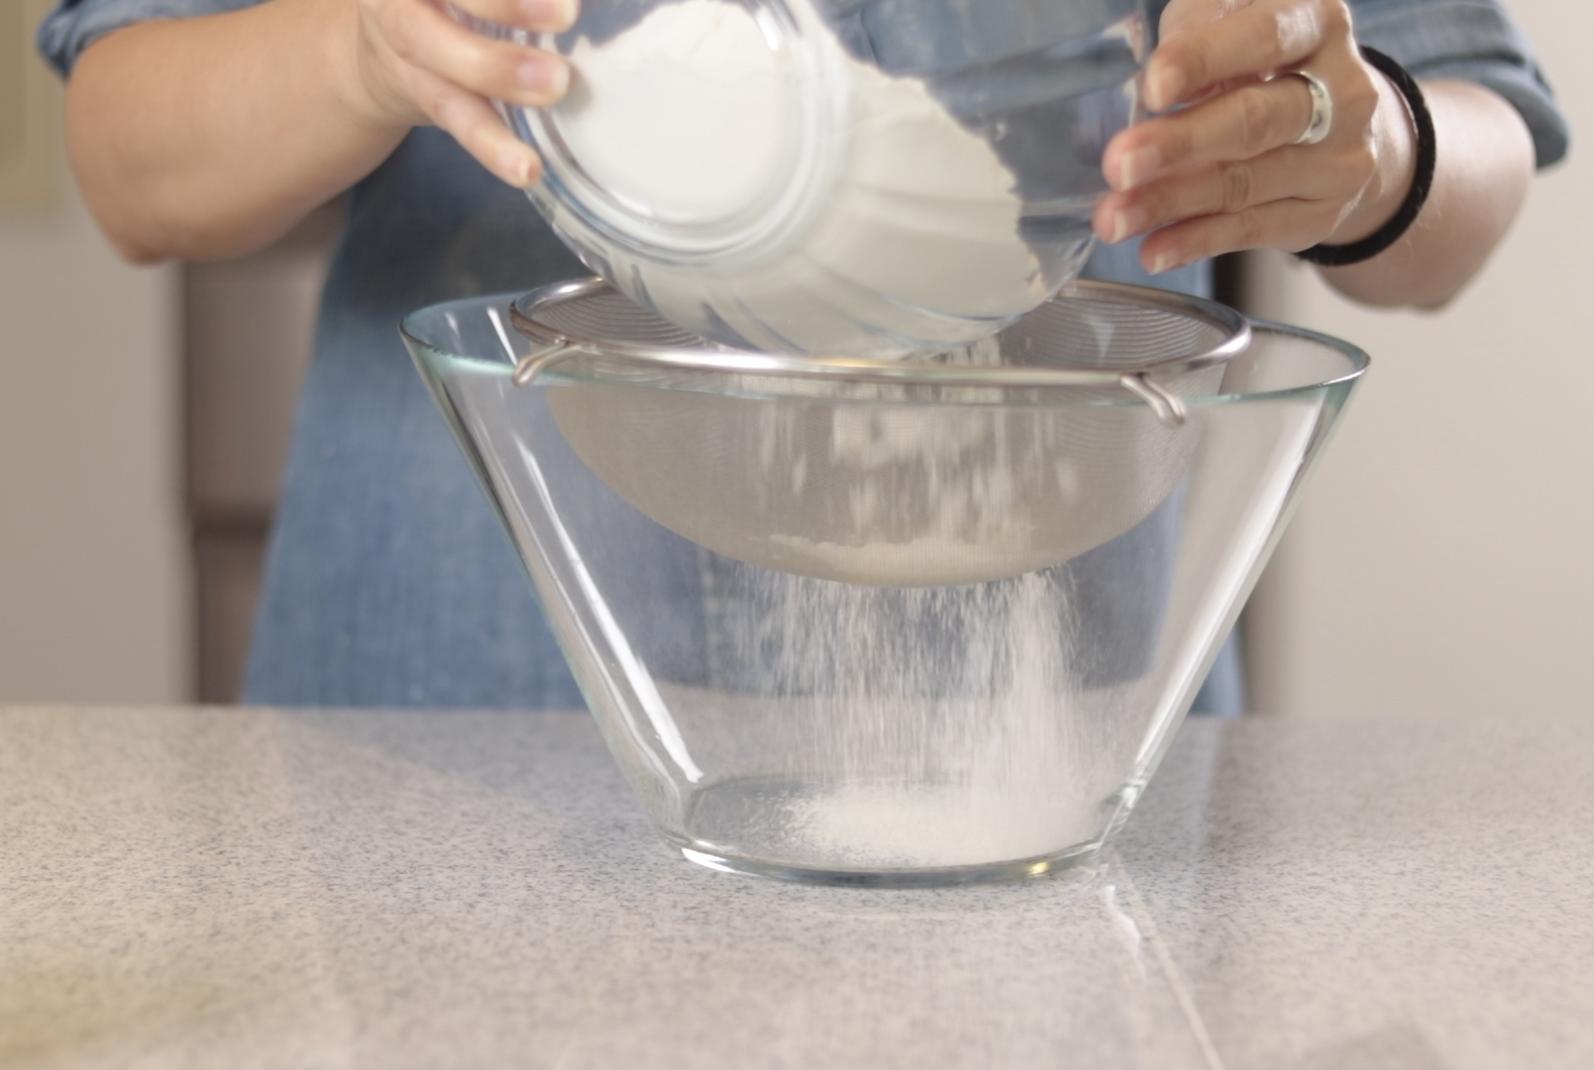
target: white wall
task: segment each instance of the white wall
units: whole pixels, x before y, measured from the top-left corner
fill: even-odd
[[[95,230],[65,177],[58,177],[52,204],[0,203],[0,656],[0,703],[31,701],[163,702],[186,699],[190,685],[188,562],[179,491],[179,405],[176,273],[172,269],[138,270],[119,263]],[[65,176],[56,137],[49,142],[57,176]]]
[[[1258,710],[1305,716],[1423,713],[1465,715],[1594,715],[1588,676],[1594,661],[1594,419],[1594,266],[1594,69],[1583,49],[1594,36],[1594,10],[1562,0],[1510,0],[1529,32],[1575,129],[1572,159],[1538,180],[1523,218],[1480,280],[1451,308],[1437,315],[1372,313],[1337,298],[1307,271],[1270,256],[1268,315],[1339,335],[1368,349],[1375,361],[1258,596],[1252,616]]]

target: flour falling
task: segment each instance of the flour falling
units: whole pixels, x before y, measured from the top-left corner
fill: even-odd
[[[1101,721],[1074,679],[1075,640],[1070,577],[1061,569],[990,584],[940,589],[888,589],[857,587],[753,569],[719,558],[707,558],[709,687],[661,686],[671,707],[690,712],[695,738],[731,741],[735,751],[702,751],[694,756],[708,768],[762,769],[760,775],[712,786],[695,807],[692,831],[704,843],[733,843],[761,858],[823,868],[952,867],[1042,857],[1087,840],[1096,830],[1121,757],[1104,754]]]
[[[596,383],[549,395],[567,439],[611,487],[660,523],[728,556],[701,555],[707,661],[702,685],[655,681],[665,705],[679,712],[708,783],[690,804],[694,842],[801,867],[874,869],[970,866],[1052,856],[1099,830],[1103,800],[1115,789],[1074,676],[1074,611],[1067,569],[1044,569],[1101,542],[1148,510],[1139,480],[1118,479],[1115,440],[1084,420],[1008,409],[971,387],[947,404],[916,405],[896,386],[814,383],[814,396],[757,404],[758,383],[743,392],[646,391]],[[659,6],[619,34],[582,38],[569,52],[577,77],[568,100],[553,110],[571,155],[602,195],[651,227],[641,238],[586,247],[589,265],[676,324],[723,343],[770,351],[888,356],[967,345],[1043,302],[1049,285],[1023,236],[1015,178],[986,140],[956,122],[920,78],[892,76],[851,56],[806,0],[785,3],[796,24],[772,32],[770,10],[721,0],[684,0]],[[1122,518],[1075,508],[1087,485],[1067,447],[1082,436],[1087,449],[1107,445],[1109,478],[1139,496]],[[994,366],[1002,357],[990,342],[953,359]],[[813,61],[824,75],[796,77],[786,64]],[[714,769],[747,771],[716,782]]]

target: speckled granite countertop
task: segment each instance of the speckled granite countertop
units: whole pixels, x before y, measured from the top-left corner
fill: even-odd
[[[710,872],[673,857],[655,840],[585,715],[21,709],[0,711],[0,1068],[265,1068],[810,1068],[1119,1067],[1284,1070],[1453,1070],[1594,1066],[1594,722],[1191,722],[1104,866],[1068,879],[934,891],[820,890]]]

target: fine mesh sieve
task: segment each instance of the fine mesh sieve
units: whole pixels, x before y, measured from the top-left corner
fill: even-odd
[[[942,586],[1003,578],[1065,561],[1130,529],[1167,498],[1188,466],[1200,434],[1181,399],[1216,392],[1225,361],[1248,345],[1249,326],[1239,314],[1211,302],[1144,288],[1081,280],[994,338],[916,360],[788,357],[729,349],[685,332],[593,279],[534,290],[514,303],[511,319],[535,347],[516,366],[515,383],[543,387],[555,420],[577,455],[616,492],[654,521],[716,552],[760,566],[818,578],[881,586]]]

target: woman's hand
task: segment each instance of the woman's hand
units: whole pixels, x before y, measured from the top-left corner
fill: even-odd
[[[1112,191],[1099,204],[1093,219],[1097,235],[1110,243],[1145,234],[1141,263],[1158,273],[1222,253],[1263,246],[1294,252],[1322,242],[1349,244],[1374,232],[1396,212],[1412,180],[1415,140],[1404,101],[1386,79],[1362,60],[1352,33],[1350,13],[1342,0],[1173,0],[1163,13],[1161,43],[1149,60],[1143,78],[1145,104],[1158,117],[1125,130],[1109,143],[1102,166]],[[1326,87],[1332,101],[1332,123],[1321,142],[1296,145],[1311,123],[1314,102],[1306,80],[1286,72],[1307,70]]]
[[[499,178],[519,187],[536,181],[541,167],[534,153],[515,138],[487,102],[494,97],[532,106],[550,103],[564,93],[569,72],[558,57],[477,34],[452,20],[439,0],[273,0],[210,16],[144,21],[105,35],[83,51],[67,88],[68,144],[81,190],[112,242],[132,261],[232,257],[268,245],[316,207],[344,191],[380,165],[415,125],[436,123]],[[463,10],[482,19],[533,31],[560,31],[575,18],[576,0],[458,0]]]
[[[488,102],[493,98],[528,107],[547,106],[562,97],[569,83],[569,70],[561,57],[478,34],[453,19],[440,0],[358,0],[355,65],[364,99],[356,105],[368,110],[372,120],[406,126],[433,124],[452,134],[468,152],[501,180],[521,188],[536,182],[541,168],[535,153],[511,133]],[[577,16],[577,0],[454,0],[460,10],[479,19],[532,32],[558,32],[570,28]]]

